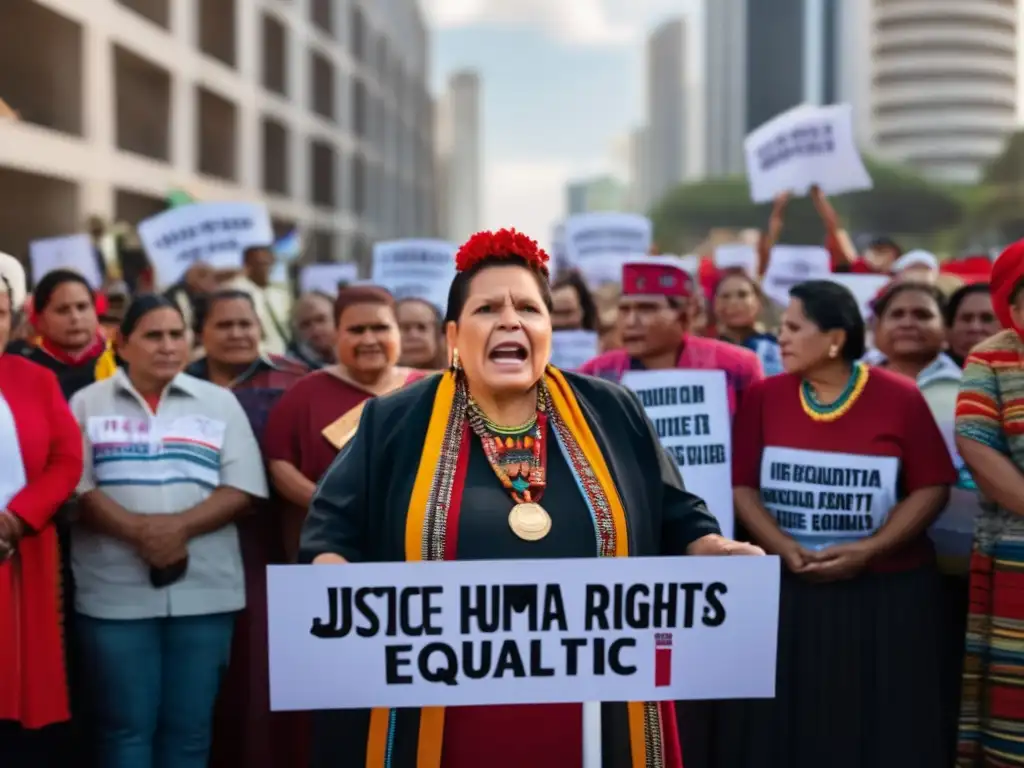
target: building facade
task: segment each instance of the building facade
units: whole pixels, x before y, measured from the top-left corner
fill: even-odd
[[[454,73],[450,76],[446,92],[439,99],[437,107],[437,195],[441,236],[453,242],[462,243],[481,228],[482,212],[482,142],[481,119],[481,82],[478,72],[468,70]]]
[[[267,203],[278,232],[299,226],[318,260],[367,259],[374,239],[436,234],[432,101],[428,90],[429,32],[415,0],[88,0],[5,0],[0,35],[0,95],[21,113],[21,122],[0,122],[0,248],[23,256],[31,239],[80,232],[87,215],[133,223],[160,211],[169,191],[182,188],[200,200],[259,200]]]
[[[690,137],[686,102],[687,88],[686,60],[687,28],[685,20],[678,18],[664,22],[653,31],[648,39],[646,53],[647,61],[646,128],[647,150],[650,158],[647,182],[648,202],[653,202],[686,179],[689,172],[688,161],[688,145]]]
[[[708,0],[704,7],[704,136],[707,177],[718,177],[745,174],[743,142],[746,135],[775,116],[802,103],[825,104],[843,102],[848,96],[847,73],[865,64],[865,57],[846,50],[843,43],[845,17],[841,0],[773,0],[767,3],[750,0]],[[859,0],[846,6],[861,5],[869,0]]]
[[[952,3],[917,0],[875,0],[873,7],[870,87],[871,149],[884,159],[906,164],[923,174],[939,180],[970,183],[977,180],[988,161],[998,154],[1017,123],[1018,95],[1018,28],[1020,13],[1017,0],[962,0]]]

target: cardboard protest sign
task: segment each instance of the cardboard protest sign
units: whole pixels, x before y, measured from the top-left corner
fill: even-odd
[[[138,233],[154,271],[157,285],[164,288],[179,281],[194,262],[203,261],[218,269],[241,268],[244,249],[256,246],[270,247],[274,240],[269,214],[264,205],[244,202],[203,202],[173,208],[145,220],[138,225]]]
[[[596,332],[583,330],[567,330],[563,331],[554,331],[552,335],[551,358],[551,364],[561,369],[572,371],[576,370],[589,360],[597,356],[599,348],[599,337]]]
[[[772,248],[768,265],[762,283],[763,292],[771,300],[784,307],[789,305],[789,292],[797,284],[811,280],[828,279],[831,275],[831,257],[827,249],[817,246],[799,246],[777,245]]]
[[[85,234],[74,235],[37,240],[30,242],[30,260],[33,284],[37,283],[46,274],[58,269],[66,269],[74,271],[82,275],[94,290],[100,290],[103,284],[103,277],[98,264],[95,250],[90,236]]]
[[[351,564],[343,566],[272,566],[268,568],[269,647],[271,708],[276,711],[384,707],[463,706],[528,703],[756,698],[774,696],[780,562],[774,557],[640,558],[558,559]]]
[[[744,141],[747,171],[752,200],[757,203],[769,202],[782,192],[789,192],[801,196],[807,194],[812,186],[817,185],[828,195],[872,188],[872,182],[857,148],[853,130],[852,107],[848,104],[826,106],[801,105],[781,114],[754,130]]]
[[[653,225],[647,217],[631,213],[595,212],[570,216],[564,223],[564,244],[566,259],[570,266],[583,270],[589,260],[609,255],[636,254],[646,254],[650,252],[653,239]]]
[[[431,303],[443,313],[446,309],[448,292],[455,275],[455,255],[458,249],[454,244],[443,240],[419,239],[405,239],[375,243],[373,251],[373,258],[370,282],[388,289],[396,299],[417,298]]]
[[[629,371],[622,378],[622,384],[635,392],[654,426],[663,446],[677,465],[687,490],[703,498],[718,521],[724,536],[732,538],[734,527],[731,458],[731,423],[725,373],[720,370],[671,369],[652,371]]]

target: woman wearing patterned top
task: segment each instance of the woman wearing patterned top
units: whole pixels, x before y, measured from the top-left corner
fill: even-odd
[[[724,539],[702,500],[684,490],[676,465],[665,454],[637,399],[622,388],[593,378],[561,372],[549,365],[552,328],[546,254],[521,233],[479,233],[460,249],[448,303],[445,329],[454,360],[452,368],[388,396],[367,401],[355,436],[321,480],[302,534],[301,561],[323,563],[635,556],[761,554],[757,548]],[[337,766],[342,753],[345,765],[402,768],[415,765],[448,768],[559,768],[582,765],[582,707],[578,704],[533,705],[323,712],[316,765]],[[620,768],[680,768],[672,703],[631,702],[602,704],[604,765]],[[455,478],[451,484],[433,484],[434,476]]]
[[[1024,649],[1019,640],[1024,612],[1024,465],[1024,296],[1024,240],[1009,246],[994,264],[991,283],[993,307],[1005,330],[974,347],[966,360],[956,412],[956,445],[985,500],[975,531],[975,546],[971,566],[971,584],[957,764],[960,768],[1024,766],[1024,696]]]

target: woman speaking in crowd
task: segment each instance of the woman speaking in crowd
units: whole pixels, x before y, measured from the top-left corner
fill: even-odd
[[[941,629],[939,584],[927,529],[945,505],[956,476],[946,446],[925,401],[912,380],[856,362],[864,355],[865,328],[856,300],[846,288],[828,281],[809,281],[793,288],[779,338],[787,374],[769,378],[751,388],[735,417],[733,445],[735,513],[755,542],[784,559],[779,625],[776,699],[725,703],[720,722],[720,765],[726,768],[932,768],[949,765],[948,745],[938,735],[942,721],[939,647],[936,638]]]
[[[286,552],[294,560],[298,545],[299,532],[317,483],[358,424],[359,415],[366,400],[393,391],[422,376],[421,372],[396,365],[401,347],[393,297],[384,289],[373,286],[353,286],[340,289],[335,307],[338,330],[338,363],[309,375],[283,395],[270,414],[263,442],[274,489],[291,505],[284,519]]]
[[[0,357],[0,598],[0,763],[6,768],[59,768],[68,757],[59,753],[60,738],[53,727],[70,719],[61,620],[60,561],[56,531],[50,519],[72,493],[82,471],[82,445],[78,429],[53,373],[7,353]],[[12,318],[12,291],[7,279],[0,279],[0,350],[8,341]]]
[[[714,288],[714,313],[717,331],[722,340],[745,347],[755,353],[760,361],[765,375],[770,376],[783,371],[777,338],[760,327],[759,319],[764,303],[762,291],[758,282],[742,269],[732,269],[723,273]]]
[[[512,229],[475,234],[457,253],[457,274],[450,289],[445,323],[452,368],[388,397],[367,402],[354,438],[320,483],[302,534],[301,561],[314,563],[637,556],[668,554],[761,554],[758,548],[724,539],[702,500],[685,491],[675,464],[668,458],[636,398],[617,386],[549,367],[552,326],[546,254],[532,240]],[[445,768],[468,768],[472,766],[558,768],[582,764],[582,706],[569,704],[416,709],[323,713],[316,745],[319,766],[336,765],[339,748],[345,750],[349,764],[381,766],[387,753],[391,768],[416,766],[418,754]],[[605,765],[638,767],[680,765],[672,704],[603,704]]]
[[[245,586],[235,519],[268,491],[261,456],[246,415],[231,392],[181,372],[188,355],[188,341],[182,314],[173,301],[161,296],[143,296],[133,301],[122,323],[117,344],[128,366],[76,394],[71,403],[85,442],[85,466],[79,486],[80,516],[73,528],[72,558],[76,582],[77,628],[87,676],[89,708],[96,721],[99,766],[206,768],[213,708],[229,656],[236,613],[245,606]]]
[[[1005,330],[976,346],[967,357],[956,412],[956,445],[986,501],[976,527],[970,579],[970,602],[962,695],[958,766],[1024,765],[1024,741],[1019,737],[1024,726],[1024,711],[1019,694],[1024,681],[1024,651],[1017,640],[1024,617],[1021,573],[1024,568],[1024,410],[1021,406],[1024,374],[1024,240],[1009,246],[994,263],[991,280],[993,309]]]

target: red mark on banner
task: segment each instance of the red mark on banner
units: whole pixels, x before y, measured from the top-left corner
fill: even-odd
[[[673,637],[671,633],[655,633],[655,687],[666,687],[671,685],[672,659],[672,647]]]

